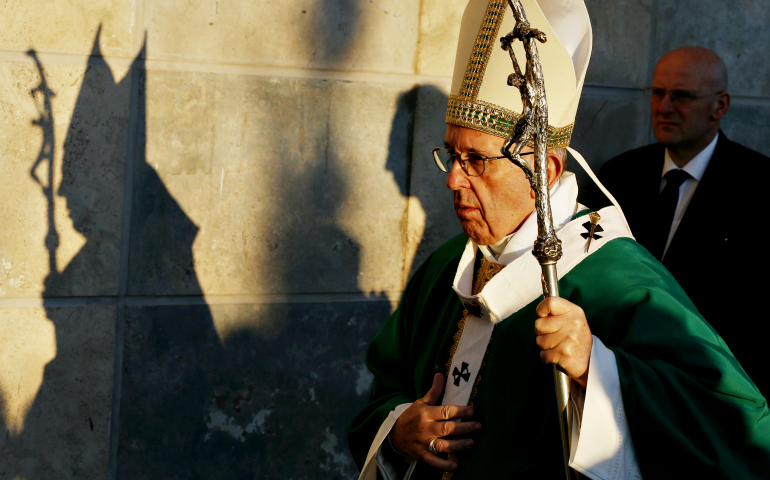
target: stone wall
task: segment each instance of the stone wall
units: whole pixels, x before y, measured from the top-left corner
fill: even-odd
[[[459,231],[443,179],[429,158],[430,149],[443,143],[443,117],[464,0],[331,0],[238,2],[234,0],[41,2],[5,1],[0,12],[0,480],[84,479],[259,478],[330,479],[355,477],[356,468],[345,444],[347,424],[366,400],[372,380],[363,363],[367,344],[392,310],[411,271],[437,246]],[[587,0],[596,37],[573,144],[596,168],[616,154],[650,141],[649,110],[641,92],[659,55],[682,44],[701,44],[717,50],[729,65],[734,105],[723,126],[730,138],[770,154],[770,109],[766,17],[770,2],[697,0]]]

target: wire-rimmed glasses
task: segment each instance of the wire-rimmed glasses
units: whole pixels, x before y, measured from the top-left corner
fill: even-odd
[[[468,176],[473,177],[481,176],[485,170],[486,162],[506,158],[505,156],[491,157],[486,158],[473,155],[464,160],[461,155],[453,153],[449,149],[442,147],[433,148],[432,154],[438,168],[443,172],[450,173],[455,160],[459,162],[462,169]],[[532,154],[535,152],[524,152],[519,155],[524,155]]]
[[[694,92],[683,90],[666,90],[662,88],[652,87],[648,87],[644,89],[644,93],[647,100],[656,103],[660,103],[668,96],[672,104],[678,107],[690,105],[693,102],[698,99],[725,93],[724,91],[718,91],[713,93],[702,95],[698,95]]]

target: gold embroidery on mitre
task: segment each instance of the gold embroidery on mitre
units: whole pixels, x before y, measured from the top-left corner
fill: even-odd
[[[509,136],[520,114],[491,103],[477,99],[493,51],[498,45],[498,35],[508,8],[508,0],[490,0],[488,4],[472,49],[459,90],[458,95],[450,95],[445,122],[505,138]],[[547,149],[565,148],[569,146],[574,127],[573,123],[562,127],[548,126]],[[511,95],[517,94],[516,89],[511,89]],[[534,149],[534,139],[530,145]]]
[[[479,92],[490,57],[498,41],[497,37],[508,5],[506,0],[491,0],[488,4],[477,35],[460,88],[459,96],[475,100]]]
[[[469,100],[460,96],[450,96],[445,120],[447,124],[452,124],[469,128],[503,138],[507,138],[521,115],[513,111],[488,102],[474,99]],[[565,148],[569,146],[574,126],[574,122],[566,126],[558,128],[548,125],[547,149]]]

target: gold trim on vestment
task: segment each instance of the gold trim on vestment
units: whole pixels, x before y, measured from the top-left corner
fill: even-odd
[[[473,295],[478,295],[489,281],[506,266],[492,262],[487,261],[486,258],[482,257],[480,266],[475,275],[475,279],[471,293]],[[458,323],[458,329],[454,336],[454,340],[453,345],[450,349],[450,355],[447,364],[447,369],[446,378],[449,378],[452,361],[458,347],[469,312],[465,308],[463,312],[463,317]],[[489,346],[492,340],[491,336],[480,368],[476,376],[471,394],[467,405],[473,407],[473,401],[478,391],[478,386],[481,380],[481,375],[486,365],[485,359],[489,352]],[[453,472],[443,472],[442,480],[451,480]],[[448,459],[452,461],[457,462],[455,455],[449,454]]]
[[[472,295],[478,295],[486,284],[493,279],[495,275],[501,271],[506,266],[504,265],[487,261],[486,257],[482,257],[479,270],[476,274],[476,278],[472,290]]]
[[[463,317],[458,323],[458,329],[453,338],[454,340],[453,345],[450,349],[449,359],[446,365],[446,378],[449,378],[452,361],[457,349],[466,321],[468,313],[469,313],[467,309],[464,309],[463,313]]]

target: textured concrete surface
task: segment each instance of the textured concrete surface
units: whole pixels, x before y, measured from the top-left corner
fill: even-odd
[[[346,427],[366,399],[372,378],[363,367],[365,347],[388,316],[409,274],[440,244],[460,232],[444,177],[433,164],[429,150],[444,143],[446,98],[464,0],[385,1],[321,0],[276,2],[99,0],[83,4],[0,1],[0,413],[0,479],[19,479],[354,478],[356,471],[346,447]],[[595,33],[594,54],[572,144],[597,168],[614,155],[649,141],[649,107],[640,94],[659,55],[680,44],[699,43],[716,48],[728,64],[736,100],[723,128],[732,139],[769,154],[766,44],[770,33],[761,27],[769,2],[587,0]],[[59,241],[49,234],[49,198],[29,174],[35,160],[53,158],[52,224]],[[32,95],[41,80],[36,64],[24,54],[31,47],[39,50],[48,90]],[[47,166],[35,170],[47,183]]]
[[[424,75],[452,77],[454,64],[460,26],[460,20],[468,2],[464,0],[425,0],[421,2],[419,47],[417,61],[417,73]]]
[[[609,97],[589,94],[584,94],[579,107],[571,147],[580,152],[597,175],[604,162],[625,151],[647,144],[647,133],[649,129],[649,105],[640,92],[632,92],[628,95]],[[572,160],[567,169],[576,173],[580,191],[579,200],[583,199],[589,188],[593,188],[593,183],[576,161]]]
[[[331,479],[354,478],[357,470],[347,449],[347,428],[352,416],[367,400],[372,378],[363,362],[365,349],[390,312],[390,302],[384,300],[346,303],[316,303],[130,308],[126,320],[120,436],[117,478],[324,478]]]
[[[193,267],[206,294],[347,292],[400,291],[403,262],[402,218],[406,210],[406,200],[394,178],[405,178],[408,161],[407,139],[412,121],[411,113],[397,114],[400,85],[287,79],[266,79],[259,77],[149,72],[147,80],[147,136],[146,159],[137,158],[129,292],[133,294],[188,294],[200,291],[190,275]]]
[[[146,28],[153,43],[148,52],[150,58],[190,59],[304,68],[326,68],[362,71],[414,73],[417,46],[419,3],[411,0],[389,0],[374,2],[350,0],[320,0],[309,2],[289,2],[277,1],[245,2],[205,0],[191,4],[185,0],[157,1],[146,1]]]
[[[594,37],[593,51],[586,78],[586,83],[622,86],[644,87],[649,84],[648,73],[648,65],[651,31],[652,8],[653,0],[586,0],[586,4],[591,20]]]
[[[761,153],[765,155],[770,155],[770,136],[767,131],[763,126],[770,125],[770,105],[761,105],[739,102],[741,103],[733,103],[722,124],[722,129],[727,137]]]
[[[113,367],[116,315],[115,306],[99,307],[63,307],[0,309],[0,391],[4,413],[0,446],[0,473],[3,478],[22,478],[46,480],[73,479],[107,479],[109,459],[109,429],[113,383]]]
[[[718,53],[726,63],[730,77],[730,90],[732,94],[766,97],[770,86],[770,56],[766,47],[766,36],[767,13],[770,8],[770,0],[737,0],[729,2],[714,0],[681,0],[674,2],[658,2],[657,11],[657,31],[655,37],[655,50],[656,58],[677,47],[688,45],[700,45],[711,49]]]
[[[106,55],[121,57],[130,57],[134,55],[134,43],[137,32],[136,19],[136,2],[116,0],[90,0],[86,2],[71,2],[64,0],[45,1],[37,0],[9,0],[0,5],[0,45],[2,50],[24,51],[32,47],[42,52],[55,52],[75,54],[88,54],[91,50],[91,44],[100,26],[103,32],[100,43]]]
[[[7,62],[0,65],[0,131],[2,159],[0,170],[5,181],[1,189],[0,230],[0,296],[37,296],[44,288],[46,296],[116,295],[128,120],[129,82],[119,82],[113,78],[113,73],[101,59],[95,58],[86,65],[85,59],[80,65],[52,65],[45,68],[47,90],[34,96],[30,92],[40,85],[41,78],[33,62]],[[50,267],[45,239],[48,229],[49,203],[42,188],[30,175],[32,167],[45,151],[53,151],[54,164],[53,227],[59,239],[56,254],[56,270],[68,269],[66,282],[56,282],[54,277],[47,277]],[[43,160],[34,171],[44,186],[48,186],[49,160]],[[125,69],[116,69],[115,75],[125,74]],[[48,119],[36,125],[42,114]],[[46,96],[51,110],[46,112]]]
[[[26,416],[42,384],[44,367],[57,356],[54,324],[47,318],[45,308],[30,308],[28,309],[0,309],[0,385],[0,401],[3,424],[8,431],[17,434],[23,431]],[[6,439],[1,435],[0,442]]]

